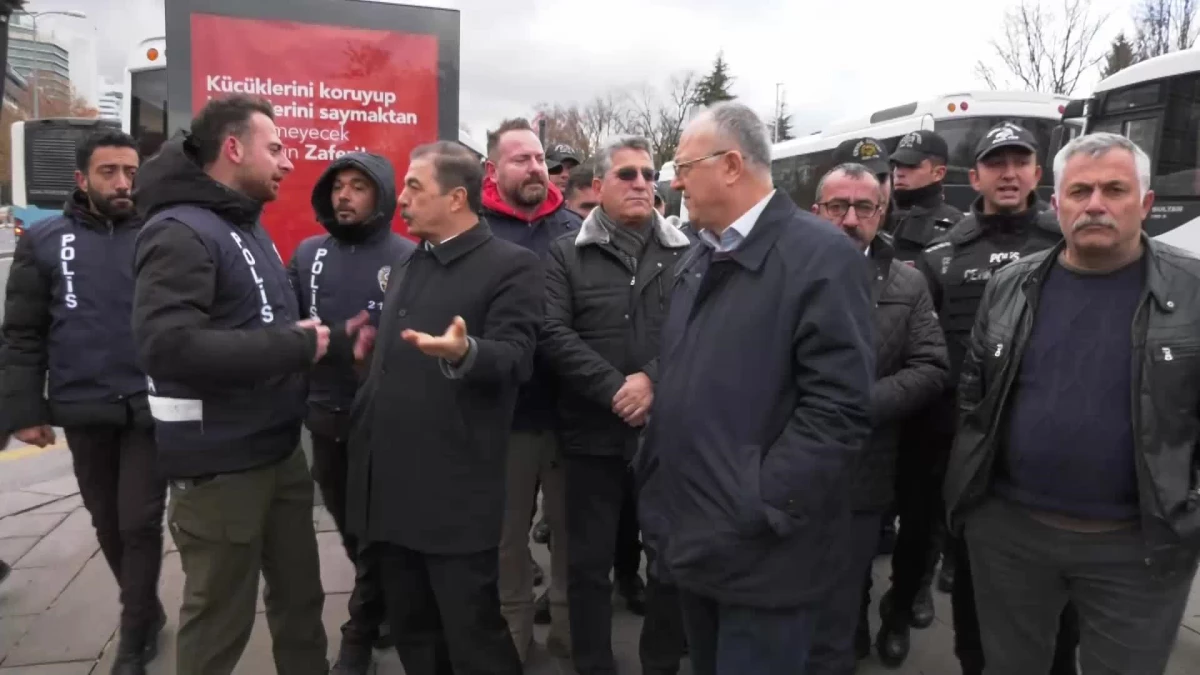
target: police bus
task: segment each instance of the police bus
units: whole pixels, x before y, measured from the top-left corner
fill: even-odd
[[[1090,97],[1072,102],[1064,115],[1064,119],[1083,118],[1085,133],[1108,132],[1121,134],[1133,141],[1151,158],[1152,186],[1156,196],[1154,207],[1144,226],[1148,234],[1165,242],[1200,253],[1200,50],[1190,49],[1162,55],[1136,64],[1098,82]]]
[[[894,152],[901,138],[912,131],[933,130],[945,139],[949,150],[949,158],[944,188],[946,202],[965,212],[977,196],[968,179],[968,171],[973,167],[975,146],[989,129],[1004,121],[1012,121],[1030,130],[1038,141],[1040,149],[1038,159],[1044,170],[1038,193],[1048,200],[1053,190],[1050,148],[1055,129],[1060,123],[1070,98],[1061,96],[1031,92],[977,91],[958,94],[952,94],[877,110],[866,116],[835,123],[820,132],[775,144],[772,153],[772,172],[776,188],[787,192],[801,209],[809,209],[814,202],[817,182],[833,165],[833,151],[844,140],[869,136],[878,139],[889,153]]]
[[[38,222],[61,213],[64,204],[75,188],[76,148],[81,141],[94,132],[105,127],[118,128],[118,121],[91,118],[43,118],[34,120],[18,120],[10,126],[10,149],[14,232],[17,237]]]

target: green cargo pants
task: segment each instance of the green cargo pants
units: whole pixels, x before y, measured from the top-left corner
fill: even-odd
[[[171,532],[179,551],[185,578],[177,644],[177,675],[230,675],[248,643],[254,625],[260,572],[266,581],[264,597],[277,675],[327,675],[327,641],[322,621],[324,599],[313,519],[313,485],[303,452],[297,450],[289,459],[270,466],[241,473],[220,475],[204,481],[171,481],[168,516]]]

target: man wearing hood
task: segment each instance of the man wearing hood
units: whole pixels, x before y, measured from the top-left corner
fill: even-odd
[[[130,194],[139,159],[134,140],[122,132],[108,129],[89,136],[77,149],[76,189],[65,205],[61,216],[39,224],[19,238],[8,279],[3,334],[6,345],[2,397],[8,424],[20,441],[42,447],[55,443],[54,425],[63,427],[84,503],[91,515],[101,550],[120,587],[121,611],[120,641],[112,671],[113,675],[141,675],[157,650],[157,638],[166,618],[157,593],[162,551],[162,522],[166,485],[158,472],[152,420],[147,405],[147,380],[137,365],[130,325],[134,286],[132,270],[135,242],[142,224]]]
[[[969,172],[972,185],[980,194],[969,214],[940,241],[926,249],[917,262],[917,268],[925,275],[945,335],[950,363],[950,383],[957,386],[970,335],[985,287],[996,272],[1009,263],[1054,246],[1063,238],[1054,213],[1037,200],[1036,188],[1041,176],[1035,136],[1018,125],[1007,121],[991,129],[977,144],[975,167]],[[933,469],[915,489],[925,496],[925,519],[902,520],[901,541],[908,529],[914,540],[932,541],[932,527],[946,518],[940,492],[958,417],[956,386],[950,386],[931,408],[928,456]],[[964,675],[977,675],[985,669],[965,544],[953,538],[947,538],[945,558],[953,560],[956,568],[952,599],[955,647]],[[900,542],[893,560],[894,584],[879,606],[883,625],[875,641],[883,663],[893,668],[902,664],[909,651],[908,625],[911,617],[907,611],[915,594],[919,570],[900,571]],[[1064,612],[1054,673],[1074,673],[1078,630],[1073,613]]]
[[[357,151],[333,161],[315,184],[312,194],[312,205],[317,219],[329,234],[310,237],[299,244],[287,268],[298,298],[301,315],[330,324],[347,321],[367,311],[370,325],[377,328],[391,271],[415,249],[415,244],[390,230],[397,198],[393,165],[383,156]],[[347,444],[351,409],[360,380],[352,363],[330,363],[328,358],[317,365],[310,380],[306,423],[312,435],[313,461],[312,471],[326,506],[334,520],[349,557],[356,567],[356,582],[349,603],[349,619],[342,627],[342,641],[333,675],[365,675],[370,665],[372,644],[379,639],[384,616],[382,592],[379,588],[375,566],[361,554],[358,541],[346,529]]]
[[[185,575],[175,671],[181,675],[228,675],[234,670],[253,629],[260,573],[269,587],[265,603],[278,675],[327,675],[326,637],[322,621],[324,596],[312,514],[314,488],[300,443],[310,369],[330,348],[331,329],[315,319],[301,319],[294,289],[275,246],[258,221],[264,203],[276,198],[280,183],[293,168],[274,123],[273,107],[266,99],[237,95],[209,101],[191,123],[190,133],[174,137],[140,170],[136,198],[146,222],[136,247],[133,331],[140,361],[149,377],[149,406],[154,417],[160,468],[169,481],[169,522]],[[331,330],[337,345],[350,340],[365,323],[365,314]]]
[[[522,662],[533,639],[534,588],[529,549],[529,531],[540,481],[544,495],[543,509],[552,531],[550,604],[552,625],[546,646],[559,658],[569,655],[569,628],[567,622],[566,563],[567,535],[564,511],[564,481],[557,440],[558,425],[555,410],[555,381],[539,353],[531,379],[520,388],[509,441],[504,529],[500,544],[500,593],[502,608]],[[482,195],[483,214],[495,237],[516,243],[545,259],[554,240],[579,228],[581,218],[567,208],[560,190],[551,183],[541,143],[526,119],[504,120],[495,131],[488,134],[488,157]]]

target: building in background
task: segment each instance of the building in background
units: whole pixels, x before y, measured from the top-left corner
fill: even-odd
[[[98,91],[99,91],[97,108],[99,117],[105,119],[120,119],[122,110],[124,96],[121,85],[108,82],[101,82]]]
[[[59,99],[70,102],[72,94],[69,51],[62,46],[50,41],[38,39],[34,32],[31,20],[26,16],[17,14],[13,16],[9,23],[8,65],[29,82],[30,87],[40,91],[43,99]]]
[[[28,81],[17,72],[9,63],[6,68],[6,75],[3,92],[3,106],[11,111],[19,111],[24,109],[28,101]]]

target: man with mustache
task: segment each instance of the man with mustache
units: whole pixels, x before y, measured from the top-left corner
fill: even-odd
[[[147,403],[147,381],[137,364],[131,327],[134,245],[142,224],[130,193],[140,163],[134,140],[119,130],[96,132],[77,147],[76,188],[59,216],[28,230],[18,241],[7,285],[4,338],[3,408],[17,439],[43,448],[55,442],[54,426],[63,427],[84,503],[90,513],[103,554],[118,583],[122,605],[118,652],[112,673],[122,675],[145,674],[145,665],[157,653],[157,636],[167,619],[157,594],[162,552],[162,522],[166,485],[158,471],[153,425]]]
[[[957,224],[942,241],[926,249],[916,264],[928,281],[945,335],[950,359],[951,375],[946,392],[934,406],[929,435],[938,481],[941,485],[960,407],[956,402],[956,390],[974,319],[987,283],[1001,267],[1056,245],[1063,238],[1053,212],[1038,201],[1035,190],[1041,176],[1035,137],[1016,123],[1006,122],[993,127],[977,144],[975,165],[968,175],[979,196],[969,215]],[[965,675],[983,673],[984,660],[974,608],[970,566],[962,540],[950,536],[945,547],[955,563],[956,573],[952,602],[956,653]],[[898,581],[881,604],[883,624],[875,643],[885,664],[898,666],[907,656],[909,648],[907,621],[903,611],[912,588],[901,588]],[[1075,673],[1074,649],[1079,631],[1069,611],[1064,616],[1054,673]],[[934,499],[935,508],[929,514],[929,524],[944,518],[944,508]]]
[[[302,316],[332,324],[353,320],[378,328],[384,297],[393,270],[401,266],[416,245],[391,230],[396,207],[395,172],[387,157],[355,151],[333,161],[314,185],[311,202],[318,221],[329,233],[306,238],[297,248],[288,267]],[[342,642],[331,675],[365,675],[369,670],[373,644],[386,645],[389,640],[380,640],[385,617],[382,596],[373,559],[346,528],[347,441],[350,424],[350,411],[360,380],[353,363],[327,359],[315,366],[310,383],[306,424],[312,434],[313,476],[321,490],[323,501],[341,534],[348,557],[356,565],[356,581],[349,602],[349,619],[342,627]]]
[[[970,556],[988,673],[1044,673],[1055,658],[1055,625],[1068,602],[1080,615],[1079,663],[1084,673],[1164,673],[1188,599],[1200,549],[1196,472],[1200,422],[1200,261],[1189,253],[1149,238],[1142,229],[1153,205],[1150,158],[1134,142],[1117,134],[1095,133],[1074,139],[1054,157],[1055,207],[1064,239],[1051,250],[1027,256],[998,272],[988,284],[967,345],[959,391],[960,419],[948,470],[945,494],[952,529],[963,533]]]
[[[540,481],[544,497],[542,509],[551,527],[551,584],[549,588],[552,624],[546,647],[557,657],[566,658],[570,654],[566,583],[566,561],[567,537],[564,500],[564,474],[557,442],[556,381],[539,354],[531,377],[519,390],[509,441],[504,529],[500,545],[500,595],[503,611],[522,663],[533,640],[534,596],[534,570],[529,547],[529,533]],[[496,237],[521,245],[544,259],[548,256],[552,241],[581,227],[581,218],[567,207],[561,191],[551,183],[547,169],[548,158],[530,124],[524,119],[505,120],[488,137],[488,156],[482,194],[482,214]]]

